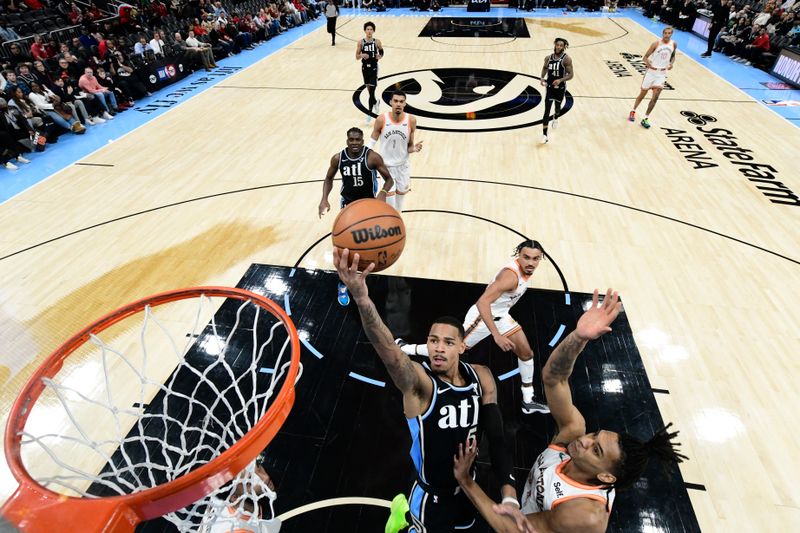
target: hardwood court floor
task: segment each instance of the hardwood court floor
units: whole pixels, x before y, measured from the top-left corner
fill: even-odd
[[[425,150],[412,156],[412,189],[404,207],[476,215],[539,239],[560,266],[571,290],[582,292],[611,285],[623,295],[633,333],[653,387],[670,391],[657,397],[662,416],[678,425],[690,462],[682,466],[683,478],[706,488],[689,492],[701,527],[708,531],[783,531],[800,522],[800,497],[792,489],[799,472],[793,436],[800,422],[798,335],[793,311],[800,288],[799,206],[771,202],[781,190],[800,191],[796,161],[797,129],[679,52],[675,68],[647,130],[625,120],[640,79],[626,54],[642,54],[656,37],[628,19],[527,19],[532,37],[499,44],[480,39],[416,38],[427,19],[379,17],[377,34],[388,51],[379,75],[443,68],[492,69],[536,76],[555,36],[568,37],[577,75],[567,86],[575,101],[546,146],[539,145],[539,126],[482,133],[419,131]],[[329,231],[333,213],[321,221],[316,216],[321,181],[331,155],[343,147],[347,127],[366,124],[351,100],[362,79],[353,52],[365,18],[341,20],[337,47],[319,30],[89,156],[85,161],[113,167],[72,166],[0,206],[0,326],[5,347],[0,374],[3,415],[27,376],[60,341],[104,312],[149,293],[196,284],[235,284],[252,263],[292,265],[309,246]],[[480,283],[491,278],[520,238],[482,220],[449,213],[408,213],[409,240],[403,257],[390,274]],[[561,289],[561,280],[550,264],[543,264],[532,281],[538,288]],[[302,266],[328,268],[329,254],[319,245],[305,259]],[[733,155],[738,146],[756,167],[746,175]],[[1,495],[8,496],[12,484],[4,470]],[[431,103],[412,95],[409,104],[425,107]],[[729,144],[723,153],[711,141]],[[501,118],[500,128],[514,123]]]

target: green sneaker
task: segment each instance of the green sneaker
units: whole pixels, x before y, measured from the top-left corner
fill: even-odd
[[[392,501],[390,511],[390,516],[385,527],[385,533],[397,533],[410,525],[406,520],[406,515],[409,511],[409,504],[404,494],[398,494]]]
[[[645,129],[649,129],[651,126],[649,121],[650,120],[646,118],[641,121],[641,126],[645,128]]]

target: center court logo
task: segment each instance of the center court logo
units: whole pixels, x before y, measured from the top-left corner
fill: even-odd
[[[398,73],[379,78],[376,92],[382,102],[381,111],[388,111],[392,90],[401,89],[408,95],[406,111],[418,117],[418,129],[435,131],[484,132],[508,130],[533,126],[542,123],[542,108],[536,109],[542,104],[544,87],[540,86],[540,79],[531,75],[500,70],[471,68],[439,68]],[[366,87],[362,85],[354,92],[353,99],[354,105],[364,113],[368,113],[368,95]],[[572,95],[567,91],[562,107],[561,116],[569,111],[573,104]]]

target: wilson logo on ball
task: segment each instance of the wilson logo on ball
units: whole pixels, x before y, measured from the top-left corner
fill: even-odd
[[[388,228],[384,228],[377,224],[372,228],[368,228],[351,231],[352,238],[357,245],[372,240],[378,240],[390,237],[402,235],[402,229],[398,226]]]

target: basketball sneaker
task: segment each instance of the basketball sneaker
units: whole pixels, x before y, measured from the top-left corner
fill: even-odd
[[[404,494],[399,494],[391,501],[390,516],[385,526],[385,533],[397,533],[409,526],[409,524],[406,519],[406,515],[409,511],[409,504]]]
[[[646,129],[649,129],[651,126],[648,118],[644,118],[641,122],[640,125]]]
[[[541,141],[542,144],[547,144],[549,141],[549,139],[547,135],[543,135]]]
[[[634,111],[630,111],[628,120],[631,122],[635,122],[635,118],[636,112]]]
[[[349,293],[345,284],[339,281],[338,286],[338,294],[337,299],[340,305],[345,306],[349,305],[350,301]]]
[[[525,402],[523,399],[522,406],[522,410],[523,414],[542,413],[549,413],[550,411],[549,407],[545,404],[537,402],[532,399],[530,402]]]
[[[557,129],[558,123],[558,119],[554,119],[550,124],[550,128],[555,129]]]

